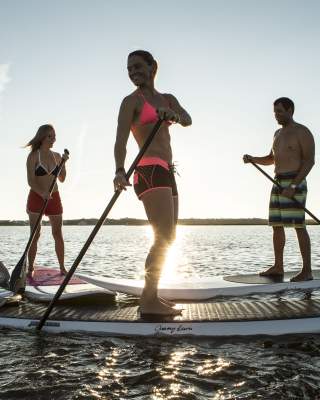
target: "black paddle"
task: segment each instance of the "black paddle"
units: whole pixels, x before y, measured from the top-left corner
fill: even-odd
[[[57,172],[49,188],[48,197],[45,201],[42,207],[36,222],[32,230],[27,244],[24,253],[12,272],[9,284],[9,289],[15,293],[23,293],[25,289],[26,283],[26,273],[27,255],[34,239],[36,233],[39,226],[50,197],[56,183],[58,177],[65,162],[63,157],[60,163],[59,163]],[[64,155],[68,156],[69,152],[66,148],[64,151]]]
[[[54,306],[54,305],[61,295],[71,278],[97,233],[107,217],[107,216],[118,198],[122,190],[117,190],[114,194],[100,218],[82,248],[79,254],[75,260],[72,266],[66,275],[63,281],[55,295],[38,324],[36,329],[40,331],[50,314]],[[127,172],[125,176],[126,180],[128,181],[145,152],[151,143],[154,137],[158,131],[163,121],[162,119],[159,119],[153,128],[150,134]]]
[[[285,189],[275,180],[270,176],[260,167],[255,163],[252,161],[249,162],[255,167],[281,190]],[[292,198],[291,198],[297,206],[301,208],[310,216],[319,224],[320,224],[320,220],[312,213],[306,208],[294,197]]]

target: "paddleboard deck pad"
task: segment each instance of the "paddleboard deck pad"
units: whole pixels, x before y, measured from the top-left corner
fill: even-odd
[[[65,278],[65,276],[61,274],[59,269],[36,267],[33,276],[27,279],[27,282],[24,294],[28,299],[38,302],[43,302],[47,303],[51,301]],[[77,277],[72,277],[69,282],[64,291],[60,297],[59,302],[66,302],[74,304],[106,304],[109,302],[114,300],[116,294],[106,289],[102,288],[86,282]]]
[[[268,278],[261,277],[257,274],[239,275],[228,277],[218,276],[207,278],[182,280],[178,282],[159,282],[159,295],[170,300],[180,300],[200,301],[209,299],[220,296],[243,296],[251,294],[268,293],[274,293],[286,290],[311,290],[320,288],[320,270],[315,270],[314,275],[315,279],[310,281],[296,282],[290,282],[290,277],[298,273],[298,271],[294,271],[285,275],[284,281],[276,282],[272,281]],[[76,274],[79,278],[87,282],[115,292],[125,293],[139,297],[141,295],[144,284],[144,280],[123,279],[98,276],[92,276],[81,274]]]
[[[142,319],[136,306],[75,306],[57,305],[44,325],[43,330],[56,333],[65,332],[89,332],[115,336],[156,336],[160,335],[171,336],[202,336],[217,337],[263,335],[274,335],[320,333],[320,298],[303,300],[294,299],[284,300],[204,303],[178,304],[182,309],[182,315],[173,318]],[[25,300],[17,307],[4,306],[0,308],[0,326],[22,329],[35,329],[46,309],[45,305],[33,303]]]
[[[224,280],[231,282],[246,284],[275,284],[279,283],[290,282],[290,279],[294,277],[299,271],[292,271],[288,272],[285,272],[284,275],[277,275],[261,276],[257,274],[244,274],[238,275],[224,276]],[[313,271],[313,276],[314,280],[320,280],[320,271],[318,270]],[[319,285],[320,287],[320,283],[318,281]]]
[[[65,276],[59,272],[61,271],[57,269],[43,268],[36,268],[32,277],[27,277],[27,285],[34,286],[53,286],[51,285],[59,286],[62,284]],[[68,285],[82,284],[87,282],[82,281],[80,278],[73,276],[68,283]]]

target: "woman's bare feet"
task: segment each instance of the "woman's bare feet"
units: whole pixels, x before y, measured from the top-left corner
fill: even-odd
[[[284,275],[284,271],[283,266],[278,266],[274,265],[266,270],[259,273],[260,276],[271,276],[276,277],[274,276],[279,276],[279,277]]]
[[[164,316],[173,316],[180,315],[182,311],[183,310],[176,309],[169,306],[161,302],[160,299],[155,299],[148,301],[142,300],[140,304],[140,313],[143,314],[148,314]]]
[[[159,297],[159,300],[166,305],[171,306],[169,307],[173,307],[177,304],[174,302],[161,297]]]
[[[290,279],[291,282],[295,282],[306,281],[313,280],[312,272],[304,272],[303,270],[296,275]]]
[[[31,266],[33,267],[29,266],[27,272],[27,278],[33,278],[34,272],[35,271],[33,266]]]
[[[68,271],[66,270],[64,266],[62,267],[60,267],[60,274],[62,275],[66,275]]]

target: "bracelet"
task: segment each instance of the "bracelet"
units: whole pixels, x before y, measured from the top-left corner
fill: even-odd
[[[120,167],[116,169],[115,173],[116,175],[121,172],[121,173],[125,174],[125,168],[124,167]]]

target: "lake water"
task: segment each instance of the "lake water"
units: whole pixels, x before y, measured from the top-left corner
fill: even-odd
[[[294,336],[274,338],[258,337],[238,339],[134,338],[117,338],[79,334],[50,335],[45,333],[21,332],[9,329],[0,329],[0,399],[51,399],[55,400],[88,399],[167,399],[215,399],[320,399],[320,337],[316,335]],[[164,276],[178,277],[200,277],[260,271],[273,263],[272,230],[265,226],[182,226],[178,228],[177,241],[170,252],[164,271]],[[115,277],[143,278],[144,260],[153,235],[149,227],[103,226],[78,268],[78,272],[91,273]],[[13,268],[21,256],[27,241],[29,232],[27,227],[0,227],[0,258],[9,269]],[[70,267],[93,227],[87,226],[75,227],[69,226],[64,228],[66,251],[66,268]],[[47,266],[57,265],[49,227],[43,227],[38,251],[37,264]],[[300,268],[301,264],[297,241],[293,230],[287,230],[287,242],[285,252],[285,264],[287,270]],[[314,268],[320,268],[320,229],[312,225],[309,229],[312,243],[312,263]],[[301,298],[302,294],[289,292],[280,296]],[[272,299],[279,295],[262,296]],[[315,297],[320,295],[316,290]],[[250,298],[260,298],[256,295]]]

